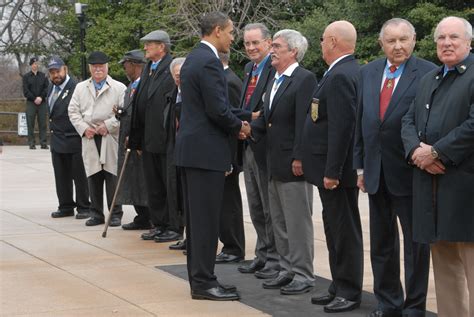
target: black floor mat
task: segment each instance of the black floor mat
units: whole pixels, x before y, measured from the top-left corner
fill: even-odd
[[[215,272],[219,281],[223,284],[231,284],[236,286],[241,296],[241,302],[247,305],[264,312],[273,316],[309,316],[316,317],[323,316],[327,317],[332,315],[324,312],[323,306],[313,305],[310,301],[311,297],[317,294],[323,294],[327,291],[330,281],[320,277],[316,277],[316,286],[312,292],[300,295],[281,295],[279,290],[269,290],[263,289],[261,285],[263,280],[255,278],[253,274],[241,274],[236,268],[243,263],[223,264],[219,264],[215,266]],[[361,305],[359,309],[349,312],[336,314],[338,316],[367,316],[376,306],[376,301],[373,293],[363,292]],[[155,267],[157,268],[188,281],[187,269],[185,264],[181,265],[159,266]],[[427,317],[433,317],[437,314],[431,313],[427,313]]]

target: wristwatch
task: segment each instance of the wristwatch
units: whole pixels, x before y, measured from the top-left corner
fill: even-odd
[[[432,145],[431,150],[431,154],[434,159],[438,159],[439,157],[438,153]]]

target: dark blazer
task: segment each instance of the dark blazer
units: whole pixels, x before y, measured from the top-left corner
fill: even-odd
[[[436,67],[433,63],[413,56],[405,63],[405,68],[394,91],[383,121],[379,118],[379,104],[381,85],[386,62],[386,57],[374,61],[361,68],[362,79],[361,84],[361,97],[358,107],[354,151],[354,169],[364,169],[364,180],[366,191],[370,194],[375,194],[379,187],[381,171],[382,168],[388,189],[393,195],[404,196],[412,195],[412,168],[405,159],[404,150],[401,138],[401,119],[406,113],[415,96],[420,79],[428,72]]]
[[[229,102],[233,108],[239,108],[239,104],[241,95],[242,87],[242,80],[229,68],[225,69],[225,73],[228,85]],[[233,172],[242,172],[242,162],[238,159],[237,154],[239,140],[233,135],[229,137],[230,147],[231,145]]]
[[[174,89],[175,85],[169,67],[172,60],[172,56],[168,54],[162,58],[154,75],[150,76],[151,61],[148,62],[142,73],[137,95],[134,101],[132,120],[132,127],[130,135],[130,147],[133,149],[143,149],[149,152],[156,153],[165,154],[167,146],[166,144],[167,134],[165,127],[165,109],[167,105],[167,95]]]
[[[76,84],[71,77],[56,100],[51,111],[48,104],[51,138],[50,136],[51,150],[58,153],[72,153],[81,152],[82,147],[81,138],[72,124],[69,118],[68,111],[68,106],[74,91]],[[48,101],[53,89],[54,85],[51,85],[46,100]]]
[[[443,67],[437,68],[425,75],[420,82],[414,102],[402,120],[402,135],[407,161],[411,158],[412,153],[419,145],[420,141],[433,146],[440,155],[446,169],[444,175],[434,176],[418,168],[414,168],[413,177],[413,200],[414,222],[413,226],[414,238],[417,242],[429,243],[440,240],[456,242],[474,242],[474,215],[473,211],[474,199],[474,93],[473,85],[474,81],[474,55],[470,54],[463,62],[456,66],[455,70],[443,77]],[[437,202],[434,209],[432,201]]]
[[[268,58],[263,68],[256,86],[249,103],[249,114],[261,110],[263,106],[265,93],[269,83],[272,82],[275,74],[275,70],[271,64],[271,58]],[[238,151],[240,160],[244,147],[249,146],[252,148],[256,162],[260,168],[266,168],[266,137],[264,137],[257,143],[255,143],[250,140],[241,142],[240,141]],[[246,93],[254,64],[252,61],[246,64],[244,70],[245,76],[243,82],[243,87],[240,102],[240,106],[242,109],[246,109],[245,99]]]
[[[323,178],[326,177],[339,180],[342,187],[355,187],[357,178],[356,173],[352,167],[352,154],[358,91],[358,86],[360,82],[360,67],[354,56],[350,55],[339,61],[322,79],[314,95],[319,101],[318,117],[315,123],[311,118],[311,106],[306,107],[303,134],[303,167],[304,175],[307,181],[319,187],[323,187]]]
[[[181,71],[182,107],[180,124],[176,138],[175,157],[177,166],[219,171],[229,171],[231,164],[231,154],[229,142],[229,135],[237,137],[243,123],[231,111],[231,107],[228,100],[227,81],[221,62],[213,52],[206,44],[200,43],[187,57]],[[201,94],[203,90],[207,94]]]
[[[285,182],[300,181],[304,181],[304,176],[295,176],[292,171],[292,164],[293,160],[302,160],[301,141],[301,134],[306,112],[310,103],[313,92],[317,84],[315,75],[302,67],[298,66],[293,72],[291,76],[284,79],[274,97],[271,109],[269,107],[270,97],[273,84],[273,80],[268,84],[264,100],[263,110],[259,118],[251,123],[252,131],[252,137],[258,142],[265,134],[267,137],[266,154],[269,179]]]

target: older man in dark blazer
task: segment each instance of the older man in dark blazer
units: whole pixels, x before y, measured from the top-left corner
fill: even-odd
[[[401,119],[407,111],[415,96],[419,81],[427,72],[433,69],[436,65],[411,55],[415,44],[415,30],[411,23],[404,19],[394,18],[384,23],[380,33],[379,41],[386,57],[373,61],[362,68],[362,93],[359,105],[354,152],[354,168],[358,168],[358,187],[369,194],[371,260],[374,279],[374,292],[379,306],[368,316],[423,316],[425,311],[429,269],[429,245],[414,242],[412,232],[412,168],[405,159],[401,135]],[[403,233],[405,277],[405,299],[400,277],[400,250],[397,218],[399,219]]]
[[[74,215],[74,208],[77,209],[76,219],[84,219],[89,217],[89,209],[90,205],[89,196],[89,190],[81,151],[82,149],[81,138],[70,121],[68,114],[68,106],[76,85],[76,83],[69,77],[67,67],[61,58],[54,56],[50,60],[47,66],[52,84],[46,99],[48,104],[51,138],[51,151],[56,187],[56,191],[59,203],[58,210],[50,214],[54,218],[65,217]],[[75,187],[75,201],[73,195],[73,184]]]
[[[167,105],[167,95],[171,93],[175,85],[169,67],[172,60],[170,53],[171,44],[169,36],[165,31],[157,30],[149,33],[140,40],[144,42],[145,57],[149,60],[142,72],[137,94],[134,100],[132,119],[132,126],[129,139],[129,145],[132,150],[142,150],[144,167],[146,171],[145,177],[148,193],[148,204],[150,215],[150,219],[154,227],[147,233],[142,234],[142,240],[154,240],[158,242],[165,242],[178,240],[182,238],[182,234],[175,224],[170,223],[169,212],[167,204],[166,173],[167,132],[165,126],[165,109]]]
[[[250,216],[257,235],[254,259],[248,264],[241,265],[238,269],[241,273],[253,273],[259,278],[274,278],[278,273],[279,267],[269,207],[268,196],[268,180],[266,158],[266,137],[264,136],[257,144],[249,140],[239,142],[238,154],[242,161]],[[263,23],[253,23],[245,26],[243,35],[245,49],[250,62],[245,65],[244,74],[243,90],[240,101],[240,108],[252,114],[255,120],[263,109],[264,96],[268,85],[273,79],[275,71],[271,64],[270,52],[271,46],[271,33]]]
[[[352,167],[352,153],[358,93],[360,78],[359,66],[354,54],[357,35],[354,26],[346,21],[336,21],[327,26],[321,39],[321,46],[324,60],[329,67],[315,93],[304,123],[302,142],[303,162],[303,169],[306,180],[318,187],[323,207],[323,219],[331,273],[333,279],[327,294],[311,298],[314,304],[325,305],[324,311],[333,313],[353,310],[360,305],[362,285],[363,265],[363,250],[361,226],[358,205],[358,189],[356,185],[356,173]]]
[[[315,280],[313,270],[314,246],[312,211],[313,187],[304,180],[301,164],[302,155],[301,142],[301,133],[307,108],[310,104],[312,95],[317,83],[316,77],[312,73],[300,66],[298,62],[302,60],[308,46],[306,38],[294,30],[281,30],[274,35],[271,52],[272,64],[276,70],[272,83],[268,85],[265,96],[264,108],[260,117],[251,123],[253,139],[257,142],[265,135],[267,136],[266,150],[269,184],[269,202],[276,247],[279,256],[280,272],[276,277],[263,282],[262,286],[266,289],[280,289],[280,293],[284,295],[292,295],[306,293],[314,287]]]
[[[218,12],[205,14],[200,23],[202,41],[187,57],[181,71],[182,111],[175,149],[177,166],[181,167],[181,175],[184,198],[184,208],[186,213],[187,263],[192,299],[225,300],[237,300],[239,296],[234,287],[220,285],[214,273],[215,261],[218,239],[219,219],[222,203],[225,175],[231,168],[231,151],[229,141],[230,136],[236,136],[240,133],[249,133],[250,128],[248,123],[242,121],[233,114],[230,107],[224,70],[218,56],[218,51],[228,53],[233,39],[233,24],[226,14]]]
[[[437,303],[439,316],[474,316],[474,186],[474,56],[470,51],[472,39],[472,26],[466,19],[455,17],[446,17],[438,24],[434,33],[437,49],[437,56],[443,65],[426,74],[421,80],[414,102],[402,121],[402,135],[406,156],[416,167],[413,173],[413,232],[415,241],[431,244]]]

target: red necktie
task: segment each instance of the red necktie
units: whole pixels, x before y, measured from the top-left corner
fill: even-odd
[[[247,109],[249,104],[252,95],[256,87],[258,79],[258,75],[253,75],[253,72],[257,69],[257,65],[255,63],[252,70],[251,80],[250,78],[250,80],[247,87],[245,103]]]
[[[379,103],[380,109],[380,119],[383,120],[385,114],[391,99],[391,98],[395,83],[395,78],[390,79],[386,78],[383,85],[380,95],[380,99]],[[392,65],[389,69],[391,73],[395,72],[397,68],[396,66]]]

